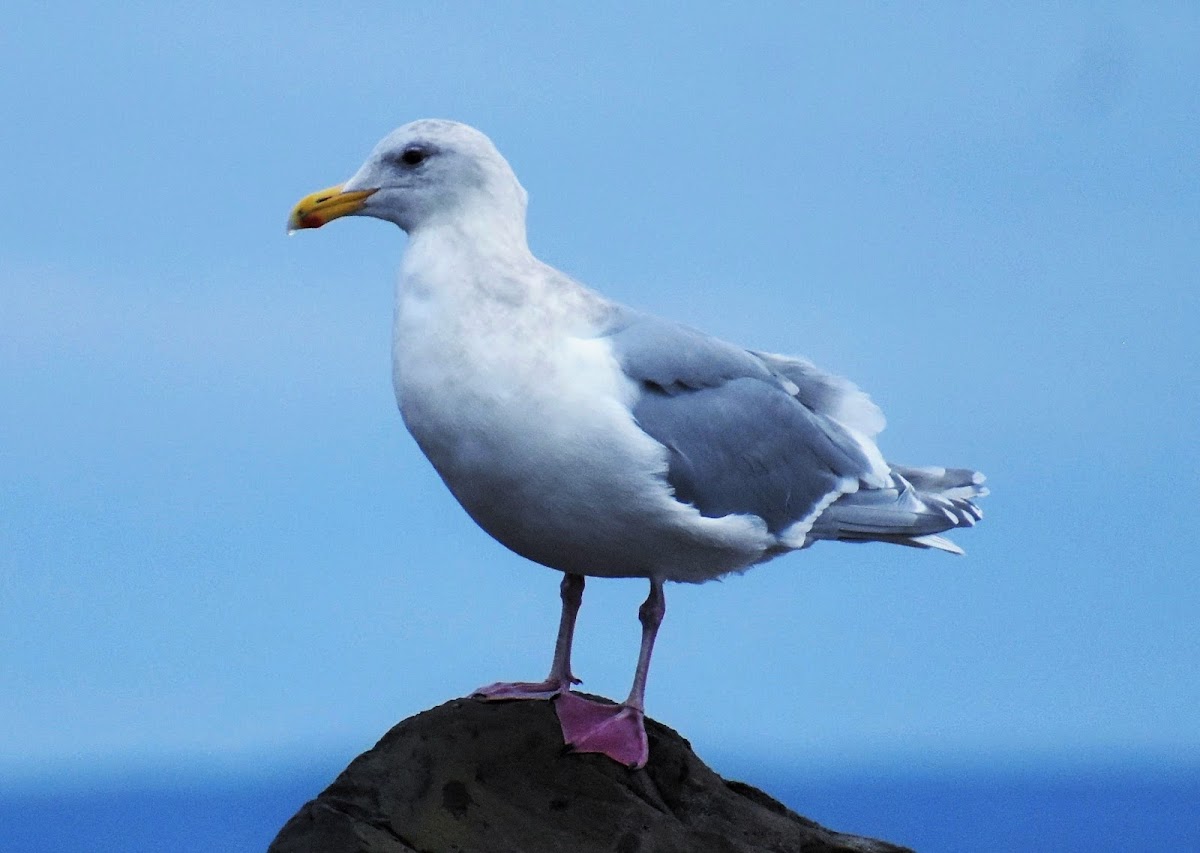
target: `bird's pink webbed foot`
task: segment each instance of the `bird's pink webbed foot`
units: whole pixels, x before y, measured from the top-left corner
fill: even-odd
[[[645,767],[649,757],[648,741],[644,724],[644,693],[649,666],[657,633],[665,614],[665,602],[661,580],[652,578],[650,594],[638,611],[642,627],[642,640],[633,683],[629,696],[622,705],[613,705],[589,700],[565,690],[554,701],[565,743],[576,752],[600,753],[633,769]]]
[[[570,686],[581,682],[571,674],[570,655],[576,619],[582,600],[585,578],[581,575],[565,574],[560,589],[562,612],[552,665],[548,678],[541,682],[498,682],[480,688],[472,693],[472,697],[492,701],[527,699],[538,700],[549,700],[569,690]]]
[[[491,701],[522,699],[548,700],[568,691],[572,683],[578,683],[578,679],[558,680],[547,680],[540,682],[497,682],[477,689],[471,694],[472,698],[478,698]]]
[[[649,750],[643,711],[629,705],[617,705],[592,701],[565,690],[554,701],[566,745],[573,751],[583,753],[599,753],[633,769],[644,767],[648,760]]]
[[[577,613],[581,604],[584,579],[582,575],[566,574],[560,587],[563,606],[554,658],[549,676],[542,682],[495,683],[481,688],[471,695],[485,700],[498,701],[512,699],[553,699],[566,745],[576,752],[602,754],[632,769],[640,769],[648,763],[649,751],[644,722],[644,694],[649,665],[657,633],[666,611],[661,579],[651,578],[650,594],[639,610],[642,633],[641,647],[630,694],[624,703],[617,705],[589,700],[570,691],[571,685],[578,682],[570,672],[570,652]]]

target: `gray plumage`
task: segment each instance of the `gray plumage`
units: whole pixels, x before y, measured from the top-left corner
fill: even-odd
[[[668,480],[677,498],[711,517],[749,513],[763,519],[775,535],[806,519],[813,521],[807,539],[889,542],[961,553],[959,548],[937,534],[955,527],[972,525],[983,516],[970,499],[985,494],[982,475],[963,469],[921,468],[889,465],[884,475],[864,451],[885,422],[877,407],[852,383],[823,372],[805,360],[745,350],[680,324],[624,310],[607,337],[624,372],[641,386],[632,410],[638,426],[669,450]]]

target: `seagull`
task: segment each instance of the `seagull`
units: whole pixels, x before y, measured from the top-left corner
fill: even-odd
[[[644,694],[655,639],[665,613],[664,582],[699,583],[737,572],[820,541],[883,542],[962,554],[943,531],[975,524],[982,516],[972,499],[986,494],[982,474],[962,468],[896,466],[886,462],[874,440],[885,424],[882,412],[857,386],[800,358],[747,350],[684,325],[614,303],[533,256],[526,239],[527,193],[491,140],[478,130],[455,121],[428,119],[408,123],[386,136],[347,182],[303,197],[290,214],[289,231],[317,228],[344,216],[367,216],[393,223],[409,235],[398,282],[394,316],[393,383],[403,422],[451,492],[474,521],[500,543],[527,559],[562,572],[560,621],[550,671],[543,682],[491,683],[472,694],[484,700],[553,699],[566,745],[578,752],[600,753],[634,769],[645,766],[649,753],[644,724]],[[641,644],[630,693],[620,705],[595,701],[572,691],[571,645],[586,578],[648,578],[650,593],[640,608]]]

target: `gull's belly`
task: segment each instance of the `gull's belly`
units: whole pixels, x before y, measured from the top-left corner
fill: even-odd
[[[525,557],[560,570],[600,576],[657,576],[680,580],[702,580],[756,562],[770,544],[746,522],[723,525],[674,500],[666,481],[666,450],[636,426],[629,409],[637,389],[620,370],[604,340],[566,337],[533,345],[525,339],[510,348],[493,340],[476,340],[452,353],[424,348],[414,340],[396,346],[395,387],[406,425],[455,496],[475,521],[501,543]]]

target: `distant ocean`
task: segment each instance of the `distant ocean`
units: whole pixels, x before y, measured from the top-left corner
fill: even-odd
[[[760,777],[742,772],[740,778],[759,787],[802,814],[836,830],[880,838],[912,847],[920,853],[1023,853],[1027,851],[1078,851],[1082,853],[1200,853],[1200,768],[1157,773],[1148,770],[1060,771],[1045,769],[993,772],[975,770],[922,776],[877,772],[859,777],[815,778]],[[263,853],[276,832],[297,809],[332,780],[332,774],[310,770],[270,778],[215,777],[126,779],[119,784],[95,782],[56,791],[45,784],[16,791],[0,787],[0,852],[17,853]]]

